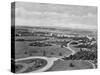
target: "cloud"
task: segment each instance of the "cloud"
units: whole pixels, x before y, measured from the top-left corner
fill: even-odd
[[[63,6],[64,12],[60,10],[62,10],[61,6],[60,9],[52,7],[54,9],[47,9],[48,7],[43,8],[43,10],[39,8],[40,9],[36,10],[35,7],[31,7],[31,10],[28,10],[28,8],[19,6],[20,7],[16,7],[15,10],[16,10],[15,13],[16,17],[15,18],[16,25],[23,25],[38,26],[57,26],[61,27],[61,26],[65,27],[76,28],[93,29],[95,29],[97,24],[97,14],[94,14],[93,10],[95,9],[89,9],[88,7],[88,11],[85,7],[83,11],[83,7],[79,7],[79,11],[77,7],[77,9],[75,8],[74,10],[74,7],[72,7],[68,6],[66,10],[65,9]]]
[[[16,17],[24,18],[24,16],[29,16],[30,18],[34,16],[31,15],[38,15],[43,16],[41,15],[46,16],[56,16],[69,17],[93,17],[98,16],[92,13],[88,13],[83,15],[78,15],[72,14],[65,12],[67,13],[61,13],[53,11],[52,12],[48,11],[40,11],[42,12],[38,11],[29,11],[24,8],[20,7],[19,8],[15,8],[16,12]]]

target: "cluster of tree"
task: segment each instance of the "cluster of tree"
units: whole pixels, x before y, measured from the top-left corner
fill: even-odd
[[[89,39],[86,37],[75,37],[72,39],[76,41],[81,40],[85,40],[85,41]]]
[[[15,64],[15,72],[17,72],[23,68],[23,66],[19,64],[17,64],[19,65]]]
[[[79,43],[77,42],[72,42],[69,44],[73,45],[77,45]]]
[[[36,46],[41,47],[48,46],[52,46],[52,44],[48,43],[44,43],[37,42],[33,43],[30,43],[29,46]]]
[[[97,51],[93,52],[89,51],[80,51],[75,54],[73,55],[68,56],[70,57],[66,57],[63,59],[70,60],[93,60],[97,59]]]
[[[20,39],[16,39],[16,41],[39,41],[48,40],[50,38],[46,38],[38,39],[30,39],[18,38]]]
[[[56,36],[57,39],[69,39],[69,37],[65,36],[67,37],[63,36],[58,36],[60,37]]]
[[[85,43],[78,45],[77,46],[73,46],[73,47],[78,48],[85,48],[93,50],[93,49],[97,50],[97,43],[92,44],[88,44],[86,43],[84,44]]]
[[[22,32],[24,31],[18,31],[17,33],[16,31],[16,36],[31,36],[34,35],[30,32],[26,31]]]
[[[25,39],[21,39],[23,38],[19,39],[14,40],[16,41],[25,41]]]
[[[16,36],[41,36],[50,35],[50,33],[48,32],[35,32],[25,31],[21,30],[23,31],[16,30],[15,35]]]

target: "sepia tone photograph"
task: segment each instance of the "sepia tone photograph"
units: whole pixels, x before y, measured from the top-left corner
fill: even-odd
[[[43,3],[23,2],[13,2],[11,5],[11,55],[11,68],[12,72],[17,73],[27,73],[34,72],[32,73],[39,72],[58,71],[80,70],[89,69],[97,69],[98,65],[97,60],[98,49],[97,44],[98,39],[97,36],[97,27],[98,29],[97,22],[97,15],[98,17],[97,11],[97,7],[95,6],[85,6],[77,5],[57,4]]]

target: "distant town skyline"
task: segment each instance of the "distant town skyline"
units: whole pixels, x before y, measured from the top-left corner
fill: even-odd
[[[19,2],[14,2],[16,3],[15,6],[15,25],[30,26],[44,26],[59,27],[72,28],[87,29],[97,29],[97,7],[91,6],[86,6],[70,5],[55,4],[41,3],[35,3]]]

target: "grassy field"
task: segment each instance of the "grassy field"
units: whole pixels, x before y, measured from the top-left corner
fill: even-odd
[[[62,48],[58,46],[54,46],[44,47],[37,47],[29,46],[29,43],[31,42],[15,42],[15,55],[16,53],[15,57],[18,58],[22,58],[30,56],[43,56],[52,57],[65,56],[71,53],[71,51],[65,48]]]
[[[87,69],[92,69],[93,67],[91,64],[83,60],[67,60],[63,61],[60,60],[56,61],[55,61],[54,65],[47,71],[59,71],[70,70],[74,70]]]

